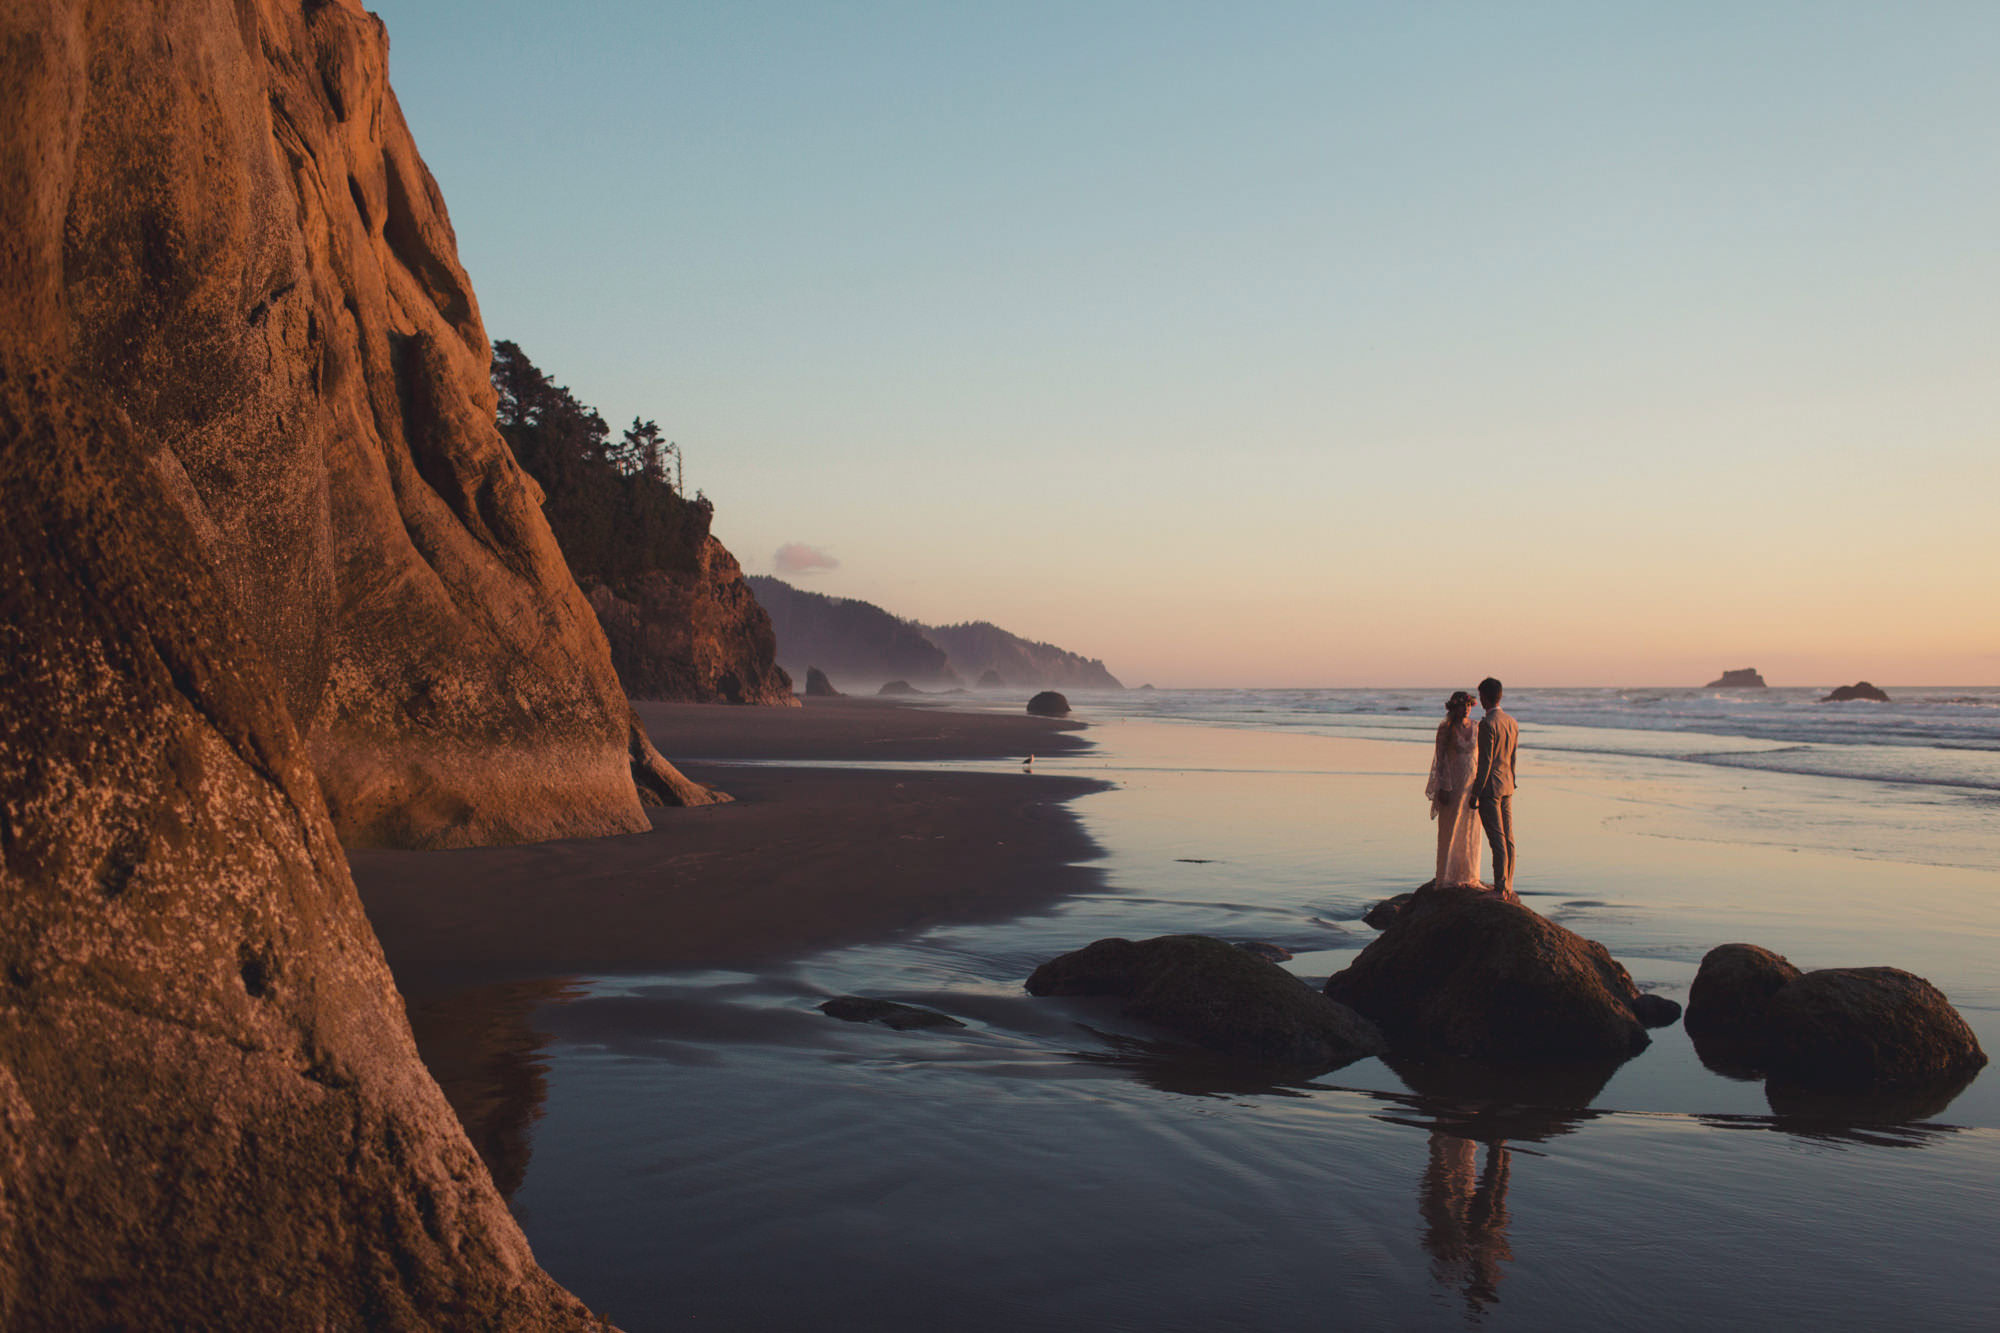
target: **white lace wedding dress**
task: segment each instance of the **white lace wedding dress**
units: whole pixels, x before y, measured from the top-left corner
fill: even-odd
[[[1448,719],[1439,725],[1426,795],[1432,799],[1431,816],[1438,824],[1435,882],[1442,886],[1481,885],[1482,840],[1477,812],[1469,808],[1470,789],[1477,758],[1477,725],[1468,717],[1455,725]]]

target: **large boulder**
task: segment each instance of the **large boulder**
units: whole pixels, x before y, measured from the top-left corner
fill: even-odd
[[[1126,1015],[1163,1029],[1205,1049],[1260,1063],[1328,1070],[1386,1049],[1380,1031],[1346,1006],[1326,999],[1281,966],[1219,939],[1196,935],[1173,935],[1137,942],[1119,938],[1105,939],[1045,963],[1030,976],[1025,987],[1035,996],[1102,996],[1122,998]]]
[[[1754,1076],[1763,1066],[1769,1006],[1777,993],[1802,974],[1785,958],[1758,946],[1734,942],[1711,949],[1704,957],[1690,989],[1684,1025],[1702,1061],[1719,1072],[1740,1077]]]
[[[349,844],[448,846],[645,830],[631,714],[596,617],[571,575],[540,508],[542,494],[499,435],[487,340],[438,187],[420,159],[387,80],[388,38],[359,0],[193,0],[172,6],[35,0],[0,17],[0,256],[9,330],[133,423],[131,441],[189,517],[188,541],[213,568],[297,727],[336,828]],[[704,788],[669,780],[654,784],[679,799],[708,800]]]
[[[816,667],[809,667],[806,674],[805,693],[807,697],[840,697],[840,692],[833,685],[825,673]]]
[[[1650,1041],[1633,1008],[1641,992],[1602,945],[1582,938],[1518,903],[1474,888],[1426,886],[1348,967],[1328,980],[1325,993],[1379,1024],[1399,1052],[1448,1055],[1491,1062],[1564,1063],[1623,1059],[1644,1049]]]
[[[1836,688],[1822,698],[1821,702],[1836,702],[1863,701],[1887,703],[1892,701],[1886,692],[1864,680],[1852,685],[1844,685]]]
[[[1770,1000],[1766,1020],[1765,1063],[1772,1085],[1839,1092],[1914,1089],[1960,1084],[1988,1061],[1972,1030],[1940,991],[1924,979],[1892,967],[1831,968],[1807,973],[1780,989]]]
[[[913,695],[920,692],[909,682],[901,679],[886,682],[880,686],[877,692],[879,696],[890,696]]]
[[[1033,696],[1026,705],[1026,711],[1031,715],[1055,718],[1066,717],[1070,712],[1070,706],[1065,696],[1055,691],[1043,691]]]

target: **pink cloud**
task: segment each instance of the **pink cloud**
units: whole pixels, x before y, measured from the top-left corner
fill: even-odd
[[[794,542],[784,544],[777,551],[773,562],[777,573],[797,575],[839,568],[840,562],[837,558],[818,548],[803,543]]]

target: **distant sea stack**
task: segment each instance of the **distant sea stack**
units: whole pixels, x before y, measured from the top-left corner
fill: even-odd
[[[833,686],[826,674],[817,667],[807,667],[805,691],[806,697],[839,697],[841,692]]]
[[[942,651],[918,627],[862,600],[833,597],[796,588],[776,578],[752,575],[747,582],[769,617],[776,636],[778,660],[793,674],[801,674],[810,663],[849,682],[876,683],[893,678],[927,688],[949,688],[964,684]]]
[[[682,494],[677,446],[663,439],[656,423],[637,421],[614,442],[601,417],[538,369],[515,343],[496,342],[490,371],[499,400],[498,427],[522,466],[543,491],[543,510],[576,582],[584,589],[610,647],[611,662],[626,694],[638,699],[797,706],[790,678],[775,662],[776,641],[767,615],[745,583],[735,558],[711,535],[712,504]]]
[[[400,1000],[350,880],[338,836],[433,844],[644,827],[632,765],[653,769],[598,630],[493,422],[484,337],[440,201],[387,87],[385,33],[355,0],[189,0],[170,7],[49,0],[0,15],[0,483],[9,513],[0,533],[0,1124],[0,1327],[586,1329],[600,1324],[543,1272],[415,1050]]]
[[[1892,701],[1886,692],[1864,680],[1852,685],[1839,686],[1822,698],[1821,702],[1838,702],[1863,701],[1887,703]]]
[[[1739,688],[1762,689],[1767,688],[1767,684],[1758,671],[1752,667],[1733,670],[1725,670],[1720,678],[1711,682],[1704,688],[1717,689],[1734,689]]]

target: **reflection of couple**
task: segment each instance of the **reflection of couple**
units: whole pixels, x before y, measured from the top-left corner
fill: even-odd
[[[1469,716],[1473,696],[1460,690],[1447,702],[1447,717],[1439,726],[1426,793],[1438,830],[1435,884],[1442,886],[1480,886],[1480,826],[1493,852],[1493,891],[1513,898],[1515,851],[1511,813],[1518,734],[1518,723],[1500,708],[1502,682],[1490,677],[1479,683],[1479,697],[1485,716],[1475,725]]]
[[[1426,1227],[1422,1242],[1432,1257],[1434,1277],[1444,1285],[1462,1288],[1469,1310],[1476,1314],[1497,1301],[1504,1263],[1513,1257],[1507,1234],[1509,1219],[1506,1202],[1510,1161],[1508,1149],[1500,1142],[1488,1143],[1483,1171],[1476,1170],[1477,1142],[1436,1129],[1430,1135],[1430,1160],[1422,1180],[1420,1208]]]

